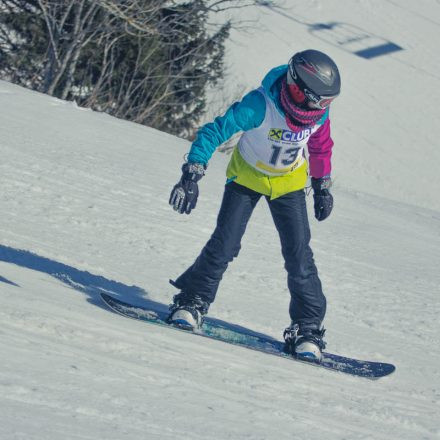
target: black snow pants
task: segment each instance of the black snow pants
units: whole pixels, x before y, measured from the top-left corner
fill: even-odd
[[[310,231],[307,214],[304,190],[298,190],[272,200],[266,197],[274,222],[280,237],[282,251],[288,276],[288,286],[291,296],[289,312],[293,323],[321,323],[324,317],[326,309],[326,299],[323,293],[310,246]],[[241,240],[252,212],[262,195],[241,185],[232,182],[226,185],[222,203],[218,217],[216,229],[196,260],[189,268],[172,283],[177,288],[189,295],[194,294],[200,295],[210,303],[214,301],[220,281],[228,265],[239,253]]]

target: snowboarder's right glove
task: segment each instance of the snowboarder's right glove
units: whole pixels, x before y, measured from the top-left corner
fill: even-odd
[[[170,194],[169,204],[173,206],[174,210],[182,214],[184,213],[189,214],[196,206],[199,191],[197,182],[204,176],[206,167],[205,165],[198,163],[185,163],[182,167],[182,176],[179,182],[174,187]]]
[[[333,196],[330,194],[329,189],[331,187],[332,183],[330,176],[325,176],[320,178],[311,178],[312,187],[314,192],[314,204],[315,218],[319,221],[326,219],[330,214],[332,210],[333,206]]]

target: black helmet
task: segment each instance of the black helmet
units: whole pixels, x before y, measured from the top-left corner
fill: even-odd
[[[340,75],[337,67],[333,60],[325,54],[319,51],[309,49],[295,54],[290,60],[288,67],[287,80],[289,84],[295,83],[309,100],[315,104],[318,108],[326,108],[334,98],[338,96],[340,92],[341,82]]]

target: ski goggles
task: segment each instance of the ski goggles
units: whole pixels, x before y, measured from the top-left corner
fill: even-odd
[[[291,71],[292,67],[289,66],[287,77],[287,83],[289,91],[293,99],[299,104],[300,104],[307,100],[313,108],[322,109],[326,109],[331,103],[338,95],[330,96],[322,96],[315,94],[312,90],[308,89],[304,82],[296,75],[294,76]]]

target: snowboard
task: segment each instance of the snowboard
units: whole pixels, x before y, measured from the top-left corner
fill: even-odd
[[[389,375],[395,371],[395,366],[388,363],[369,361],[364,361],[324,352],[320,364],[296,358],[290,354],[284,352],[284,343],[271,337],[237,325],[209,317],[205,319],[200,331],[189,331],[171,325],[166,322],[168,312],[158,305],[144,306],[129,304],[105,293],[101,293],[100,295],[105,304],[112,310],[120,315],[163,327],[215,340],[283,358],[287,360],[361,377],[375,379]]]

